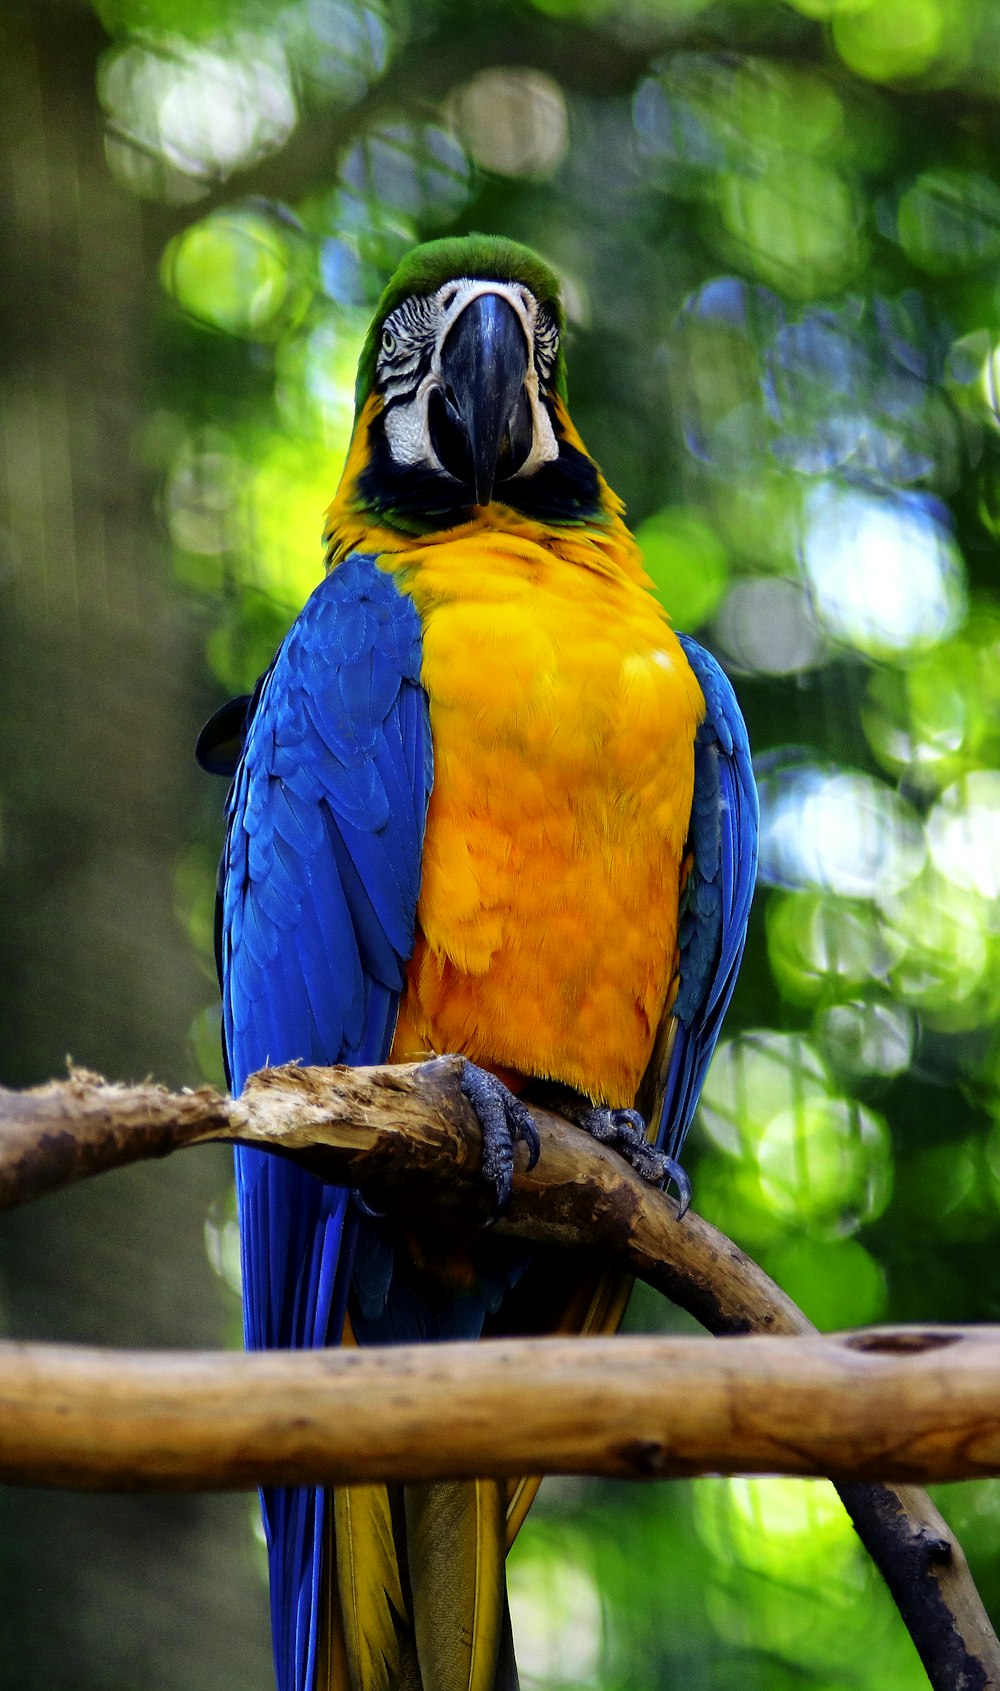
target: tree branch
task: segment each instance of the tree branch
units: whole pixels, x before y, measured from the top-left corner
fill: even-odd
[[[99,1490],[241,1489],[263,1484],[344,1483],[554,1472],[641,1478],[753,1472],[807,1475],[967,1478],[1000,1472],[1000,1328],[876,1329],[842,1336],[745,1337],[714,1346],[703,1338],[517,1339],[441,1345],[258,1353],[129,1353],[65,1346],[0,1343],[0,1480]]]
[[[589,1423],[596,1403],[595,1371],[604,1350],[612,1355],[611,1397],[632,1407],[621,1421],[603,1424],[606,1449],[614,1451],[615,1473],[699,1471],[695,1444],[683,1443],[695,1381],[715,1379],[721,1412],[734,1432],[770,1438],[771,1455],[733,1447],[732,1467],[778,1467],[779,1448],[805,1464],[782,1471],[851,1473],[839,1489],[858,1531],[884,1576],[937,1691],[1000,1691],[1000,1651],[960,1547],[924,1492],[912,1487],[862,1484],[859,1475],[873,1472],[950,1474],[1000,1470],[995,1370],[991,1392],[975,1385],[968,1358],[984,1354],[970,1338],[927,1350],[927,1335],[916,1335],[920,1353],[901,1355],[899,1338],[840,1341],[843,1353],[808,1349],[806,1392],[777,1413],[773,1374],[766,1386],[755,1376],[743,1391],[743,1356],[766,1353],[752,1346],[700,1347],[676,1393],[678,1356],[657,1373],[656,1357],[641,1357],[666,1341],[594,1340],[533,1345],[530,1357],[555,1349],[564,1360],[551,1387],[555,1428],[565,1422],[568,1403],[578,1422]],[[18,1204],[94,1173],[210,1140],[260,1145],[295,1157],[316,1173],[342,1184],[361,1186],[378,1207],[458,1211],[470,1222],[485,1220],[490,1196],[479,1179],[479,1127],[460,1090],[461,1058],[375,1069],[266,1069],[250,1081],[239,1101],[205,1088],[175,1096],[155,1087],[108,1086],[99,1077],[75,1072],[69,1081],[18,1094],[0,1090],[0,1208]],[[38,1413],[49,1413],[64,1466],[51,1483],[87,1483],[70,1480],[68,1418],[55,1407],[75,1388],[97,1409],[90,1427],[91,1460],[108,1462],[104,1484],[136,1483],[142,1460],[169,1460],[169,1422],[157,1369],[175,1377],[176,1402],[188,1399],[192,1366],[206,1369],[208,1384],[238,1380],[243,1412],[273,1404],[265,1444],[270,1448],[279,1409],[290,1421],[304,1415],[303,1394],[312,1379],[321,1395],[361,1387],[363,1408],[316,1411],[325,1438],[333,1421],[362,1428],[356,1466],[336,1467],[331,1444],[314,1445],[306,1478],[417,1472],[409,1443],[401,1446],[391,1471],[385,1453],[363,1468],[370,1445],[372,1406],[393,1397],[385,1372],[409,1363],[411,1384],[434,1376],[454,1350],[173,1358],[157,1363],[75,1351],[15,1346],[4,1358],[3,1421],[14,1415],[14,1353],[22,1358]],[[496,1230],[605,1252],[689,1311],[713,1333],[771,1335],[812,1334],[810,1323],[737,1245],[690,1213],[680,1225],[672,1200],[645,1185],[616,1155],[558,1117],[536,1108],[544,1149],[534,1172],[520,1147],[513,1199]],[[441,1404],[458,1401],[458,1382],[434,1386],[423,1436],[448,1461],[460,1450],[462,1471],[500,1472],[495,1444],[498,1426],[520,1425],[531,1400],[542,1393],[544,1366],[529,1359],[514,1414],[498,1413],[499,1398],[489,1397],[488,1430],[493,1460],[442,1421]],[[855,1392],[895,1392],[903,1379],[925,1381],[927,1421],[909,1422],[910,1434],[901,1431],[903,1396],[894,1396],[867,1463],[860,1421],[853,1422]],[[125,1373],[132,1368],[136,1397],[146,1380],[151,1418],[137,1436],[128,1432]],[[27,1445],[3,1444],[7,1477],[42,1478]],[[538,1471],[568,1465],[566,1454],[529,1455],[526,1444],[501,1471]],[[496,1391],[505,1378],[501,1354],[508,1348],[475,1346],[462,1368],[497,1370]],[[133,1455],[115,1470],[110,1431],[113,1422],[133,1439]],[[858,1467],[836,1441],[855,1426]],[[492,1380],[472,1393],[481,1408],[461,1424],[475,1427]],[[242,1479],[227,1483],[254,1483],[271,1474],[249,1462]],[[271,1370],[291,1370],[283,1400]],[[820,1355],[831,1363],[820,1388],[815,1370]],[[826,1427],[832,1442],[823,1449],[809,1447]],[[968,1467],[933,1468],[934,1454]],[[961,1384],[968,1421],[954,1410]],[[799,1347],[777,1347],[792,1367]],[[891,1355],[863,1346],[890,1342]],[[721,1444],[708,1464],[718,1470]]]
[[[478,1177],[481,1155],[480,1127],[460,1088],[462,1058],[446,1057],[419,1064],[363,1068],[271,1068],[252,1076],[238,1101],[206,1088],[174,1095],[158,1087],[112,1085],[85,1071],[26,1093],[0,1089],[0,1209],[11,1207],[100,1172],[206,1142],[240,1142],[289,1154],[332,1183],[361,1187],[376,1207],[458,1211],[474,1225],[491,1216],[491,1191]],[[518,1146],[514,1195],[496,1230],[549,1243],[606,1250],[716,1333],[811,1331],[802,1313],[738,1247],[692,1212],[678,1228],[674,1201],[648,1187],[619,1157],[555,1114],[532,1106],[545,1144],[541,1162],[528,1176],[526,1148]]]

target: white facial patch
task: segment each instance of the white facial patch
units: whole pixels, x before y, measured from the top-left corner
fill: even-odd
[[[538,303],[529,289],[520,284],[463,278],[446,283],[431,296],[412,296],[393,311],[383,325],[382,342],[376,363],[376,381],[387,402],[384,424],[389,450],[396,463],[410,467],[423,466],[446,475],[432,444],[429,419],[430,395],[444,387],[441,362],[443,347],[458,317],[476,298],[492,294],[504,299],[518,316],[528,347],[528,366],[524,383],[532,420],[532,445],[515,478],[529,476],[541,466],[558,458],[559,450],[549,414],[540,397],[538,363],[547,379],[555,363],[558,336],[550,320],[539,313]],[[422,367],[425,373],[412,385]]]

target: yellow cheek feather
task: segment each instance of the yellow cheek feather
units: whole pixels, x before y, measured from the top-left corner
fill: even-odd
[[[424,630],[422,680],[429,699],[436,774],[428,813],[416,938],[391,1056],[402,1061],[436,1051],[460,1051],[491,1068],[561,1080],[600,1102],[623,1106],[634,1100],[676,972],[679,886],[692,797],[694,736],[706,708],[696,679],[650,587],[614,496],[602,482],[602,517],[579,527],[548,528],[494,503],[443,536],[407,537],[359,513],[352,491],[357,469],[350,457],[327,530],[333,562],[355,548],[374,552],[418,606]]]

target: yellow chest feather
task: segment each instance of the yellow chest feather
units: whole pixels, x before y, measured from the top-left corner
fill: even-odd
[[[694,734],[705,708],[700,689],[662,611],[646,589],[601,558],[591,569],[522,537],[489,532],[383,558],[418,605],[424,628],[422,677],[429,701],[436,773],[427,821],[417,938],[393,1049],[396,1060],[456,1049],[491,1067],[562,1080],[602,1102],[632,1102],[675,974],[680,871],[692,798]]]

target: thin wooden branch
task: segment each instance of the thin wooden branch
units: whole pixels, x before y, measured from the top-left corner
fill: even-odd
[[[221,1353],[128,1353],[64,1346],[0,1343],[0,1480],[97,1490],[240,1489],[262,1484],[432,1479],[545,1472],[639,1478],[756,1472],[811,1476],[966,1478],[1000,1473],[1000,1327],[871,1330],[834,1336],[746,1337],[715,1345],[703,1338],[535,1339],[301,1352]]]
[[[212,1140],[251,1143],[293,1156],[329,1180],[362,1188],[377,1207],[408,1205],[484,1220],[490,1206],[478,1174],[481,1148],[477,1124],[460,1090],[461,1059],[443,1058],[425,1064],[375,1069],[273,1069],[254,1076],[237,1102],[205,1089],[173,1096],[156,1087],[114,1087],[85,1072],[28,1093],[0,1092],[0,1207],[11,1206],[106,1169]],[[605,1252],[662,1292],[716,1334],[809,1334],[814,1330],[803,1314],[738,1247],[693,1213],[678,1224],[674,1202],[643,1184],[619,1158],[549,1112],[535,1110],[544,1145],[539,1165],[528,1175],[520,1148],[513,1196],[497,1231]],[[925,1493],[911,1485],[873,1485],[851,1478],[838,1486],[856,1529],[886,1580],[936,1691],[1000,1691],[1000,1651],[959,1544]],[[335,1367],[338,1357],[213,1358],[212,1366]],[[106,1439],[111,1396],[105,1372],[97,1444]],[[569,1346],[588,1375],[598,1340]],[[623,1346],[637,1341],[613,1340],[617,1389],[626,1375]],[[420,1372],[438,1365],[433,1346],[419,1351]],[[942,1380],[950,1379],[954,1346],[941,1353]],[[565,1382],[560,1389],[562,1417],[570,1398]],[[943,1396],[937,1412],[946,1426],[948,1398]],[[314,1473],[326,1473],[326,1450]],[[432,1439],[445,1442],[437,1420]]]

